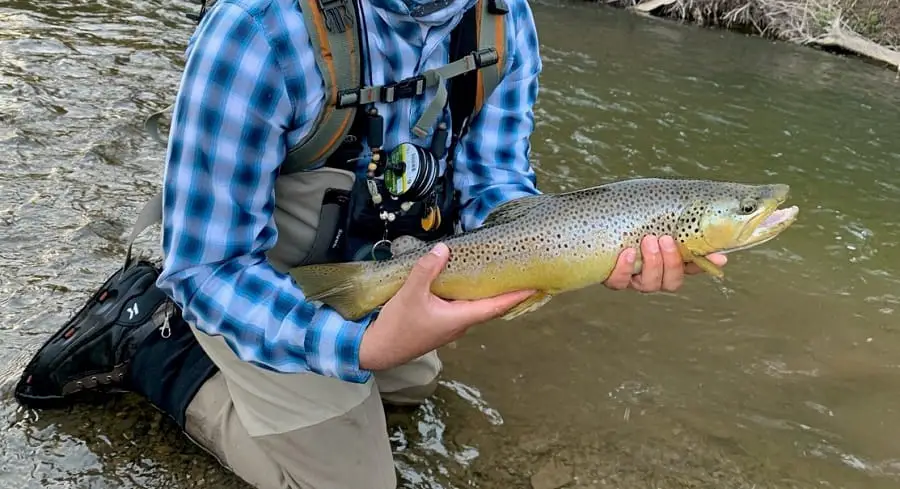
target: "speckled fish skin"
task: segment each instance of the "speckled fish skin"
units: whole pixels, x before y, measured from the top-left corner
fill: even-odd
[[[675,238],[684,261],[695,263],[714,276],[722,277],[722,271],[703,257],[711,253],[743,250],[774,238],[794,222],[798,211],[796,207],[776,210],[788,198],[789,186],[782,184],[746,184],[704,180],[644,178],[625,180],[571,192],[524,197],[498,207],[480,228],[441,240],[451,249],[449,263],[432,285],[432,293],[446,299],[480,299],[516,290],[531,289],[539,291],[503,317],[511,319],[541,307],[555,295],[604,282],[612,271],[622,250],[634,246],[639,252],[634,272],[641,271],[640,242],[645,235],[670,235]],[[312,265],[293,269],[291,273],[309,300],[319,300],[332,307],[347,319],[357,319],[382,305],[399,290],[417,260],[435,245],[404,236],[393,243],[394,258],[383,261]]]

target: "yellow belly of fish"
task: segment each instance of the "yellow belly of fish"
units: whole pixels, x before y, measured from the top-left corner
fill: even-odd
[[[432,284],[432,292],[442,298],[454,300],[472,300],[486,298],[509,292],[524,290],[535,290],[551,295],[581,288],[605,281],[615,265],[616,256],[602,254],[586,259],[576,259],[569,256],[561,256],[553,259],[530,262],[524,259],[497,260],[491,263],[484,263],[480,266],[457,270],[452,269],[444,270]]]

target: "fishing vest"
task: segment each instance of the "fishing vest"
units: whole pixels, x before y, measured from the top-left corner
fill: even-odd
[[[453,157],[457,142],[465,135],[469,124],[500,81],[506,62],[506,3],[502,0],[480,0],[467,11],[451,33],[449,64],[385,86],[362,86],[362,49],[358,7],[354,0],[298,0],[325,85],[326,101],[310,133],[290,149],[275,181],[274,222],[278,232],[276,244],[266,254],[274,268],[284,273],[297,266],[348,259],[340,250],[346,234],[378,225],[354,217],[364,216],[358,172],[346,162],[362,151],[358,131],[362,131],[366,104],[419,96],[429,87],[437,87],[437,95],[411,130],[419,136],[429,133],[447,103],[451,114],[450,143],[446,161],[442,203],[443,223],[429,233],[416,232],[413,224],[395,232],[432,240],[451,233],[458,219],[458,193],[452,190]],[[239,416],[252,435],[264,435],[307,426],[334,416],[337,406],[356,405],[368,396],[373,383],[355,384],[311,373],[279,374],[240,360],[222,338],[206,335],[192,325],[196,338],[226,378]],[[162,219],[162,195],[161,191],[147,203],[136,221],[131,240],[144,229]],[[318,395],[322,410],[298,412],[298,399]],[[159,140],[157,121],[172,105],[148,118],[144,127]],[[198,23],[214,1],[202,5]]]

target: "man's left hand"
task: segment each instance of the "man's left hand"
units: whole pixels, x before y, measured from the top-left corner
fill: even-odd
[[[616,266],[610,276],[604,283],[609,288],[616,290],[632,288],[641,292],[675,291],[682,286],[685,275],[692,275],[704,272],[693,263],[685,265],[674,240],[671,236],[663,236],[658,238],[654,236],[645,236],[641,243],[642,267],[641,273],[633,274],[633,265],[636,254],[633,248],[623,250],[619,255]],[[726,265],[727,259],[725,254],[715,253],[705,257],[719,267]]]

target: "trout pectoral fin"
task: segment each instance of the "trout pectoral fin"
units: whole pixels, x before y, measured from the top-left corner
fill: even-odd
[[[692,255],[690,260],[703,270],[718,279],[722,279],[724,277],[724,273],[722,269],[714,264],[706,258],[701,256]]]
[[[360,319],[386,301],[390,297],[384,297],[382,303],[369,303],[370,294],[363,294],[364,290],[371,289],[372,284],[367,283],[363,276],[365,272],[365,264],[359,262],[308,265],[294,268],[288,271],[303,293],[307,301],[320,301],[336,310],[346,320],[356,320]]]
[[[678,246],[680,252],[683,258],[686,263],[694,263],[702,270],[716,278],[721,280],[724,276],[724,273],[722,269],[703,256],[699,256],[693,253],[686,245],[679,243]]]
[[[547,292],[538,291],[506,312],[500,319],[510,320],[527,313],[533,312],[540,308],[551,300],[553,296]]]

